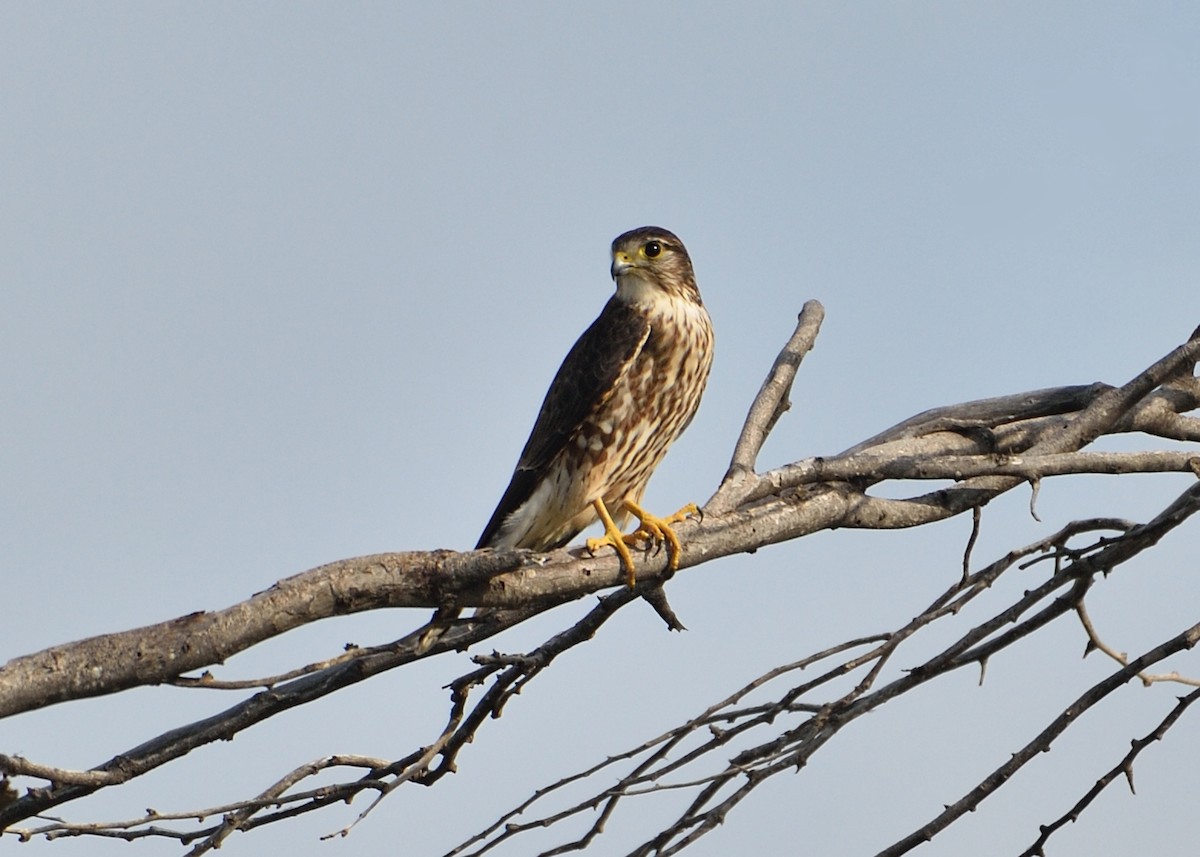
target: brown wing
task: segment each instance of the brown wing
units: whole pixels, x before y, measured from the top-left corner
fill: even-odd
[[[560,367],[547,393],[530,436],[521,455],[508,487],[479,539],[477,548],[490,546],[506,518],[528,500],[561,450],[567,445],[586,418],[610,396],[620,375],[639,352],[650,332],[649,322],[642,313],[614,296],[606,305],[599,316],[573,346]]]

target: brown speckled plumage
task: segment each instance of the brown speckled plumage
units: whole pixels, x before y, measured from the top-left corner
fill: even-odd
[[[690,259],[680,239],[665,229],[645,227],[620,235],[611,245],[616,292],[598,317],[569,352],[552,383],[508,487],[478,543],[477,547],[519,547],[542,551],[563,546],[598,518],[592,501],[601,499],[619,526],[628,516],[625,500],[639,505],[650,476],[695,414],[709,374],[713,351],[713,331],[697,287]]]
[[[477,547],[512,547],[543,551],[563,546],[599,517],[598,503],[613,520],[604,538],[589,541],[589,548],[610,544],[620,556],[630,584],[634,582],[633,562],[624,536],[617,530],[634,510],[646,534],[669,542],[671,568],[677,567],[680,542],[671,529],[685,510],[663,520],[637,508],[652,473],[695,414],[710,371],[714,332],[697,288],[690,259],[680,239],[667,230],[645,226],[620,235],[612,244],[612,273],[617,289],[598,317],[570,350],[552,383],[506,490],[479,540]],[[440,609],[420,637],[417,651],[426,651],[460,612],[456,606]]]

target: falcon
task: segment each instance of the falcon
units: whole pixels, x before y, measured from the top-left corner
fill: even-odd
[[[697,287],[689,254],[678,237],[661,227],[641,227],[618,236],[611,245],[611,273],[617,288],[599,315],[570,350],[552,382],[508,486],[479,539],[476,549],[508,547],[544,552],[562,547],[597,519],[604,525],[604,535],[585,542],[591,553],[608,545],[619,555],[629,586],[636,582],[630,545],[642,540],[666,544],[671,570],[678,568],[681,546],[672,526],[698,510],[693,503],[662,519],[640,506],[647,483],[671,445],[687,427],[698,408],[711,366],[714,340],[711,323]],[[627,534],[620,529],[632,515],[639,525]],[[434,621],[452,618],[441,611]]]

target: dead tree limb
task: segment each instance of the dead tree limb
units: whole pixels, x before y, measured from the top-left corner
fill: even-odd
[[[138,629],[95,637],[15,658],[0,668],[0,717],[141,686],[169,683],[202,689],[255,692],[215,715],[172,729],[83,772],[0,754],[0,829],[22,838],[91,835],[130,839],[160,836],[193,845],[191,855],[219,847],[229,835],[341,803],[365,791],[377,796],[359,818],[403,784],[431,785],[456,768],[460,752],[524,685],[550,666],[559,654],[590,639],[617,609],[646,596],[665,618],[673,616],[660,587],[670,576],[664,551],[638,556],[638,589],[626,589],[617,558],[564,550],[539,556],[522,551],[387,553],[336,562],[284,580],[238,604]],[[1068,523],[1059,533],[971,573],[968,553],[963,578],[904,627],[858,636],[798,662],[805,665],[840,658],[819,677],[783,689],[773,701],[743,702],[793,675],[796,664],[766,674],[677,729],[548,788],[451,853],[482,854],[522,834],[599,810],[592,824],[560,846],[571,850],[589,845],[625,801],[663,789],[696,791],[689,808],[635,853],[674,854],[720,823],[757,785],[780,771],[797,769],[849,722],[909,690],[968,664],[982,667],[1016,641],[1067,615],[1085,616],[1083,600],[1096,581],[1192,518],[1200,498],[1194,485],[1147,524],[1101,519]],[[761,474],[754,470],[759,449],[785,410],[800,361],[813,346],[824,312],[818,303],[809,302],[752,404],[725,477],[698,520],[681,525],[681,569],[830,528],[911,528],[972,511],[1015,487],[1080,473],[1135,474],[1174,472],[1200,474],[1200,451],[1156,448],[1120,453],[1084,452],[1097,437],[1132,431],[1174,442],[1200,440],[1200,386],[1193,372],[1200,353],[1200,332],[1122,385],[1093,384],[1041,390],[928,410],[832,457],[804,459]],[[395,761],[333,755],[297,766],[258,795],[218,807],[104,823],[53,822],[17,827],[50,809],[129,781],[202,747],[367,678],[450,649],[467,649],[536,613],[611,588],[582,620],[523,655],[476,656],[476,669],[450,683],[451,713],[441,733]],[[447,603],[504,609],[459,621],[426,651],[419,651],[422,627],[386,644],[353,649],[270,677],[231,680],[197,672],[297,626],[340,615],[391,607],[434,608]],[[1038,553],[1055,559],[1043,582],[972,627],[947,649],[900,677],[885,681],[886,666],[905,641],[982,596],[1000,575]],[[617,786],[527,822],[513,821],[570,783],[578,783],[619,762],[634,763]],[[1196,643],[1192,627],[1119,668],[1079,705],[1097,705],[1110,690],[1169,654]],[[893,480],[938,480],[950,483],[904,499],[887,499],[872,490]],[[363,768],[361,777],[318,789],[298,790],[304,780],[333,766]],[[956,804],[970,810],[1019,768],[1000,770]],[[857,683],[848,695],[819,696],[834,679],[854,675]],[[959,816],[943,814],[912,835],[927,838]],[[1044,747],[1057,735],[1052,726],[1029,746]],[[18,794],[15,777],[42,781]],[[1081,548],[1067,542],[1086,535],[1094,540]],[[886,852],[903,854],[908,838]]]

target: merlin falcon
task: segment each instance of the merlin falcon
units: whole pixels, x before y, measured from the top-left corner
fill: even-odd
[[[629,585],[636,583],[630,544],[643,540],[667,545],[670,569],[678,568],[681,545],[671,526],[697,510],[694,503],[663,519],[650,514],[640,506],[647,483],[671,445],[690,423],[700,403],[713,359],[713,330],[695,280],[691,260],[681,240],[665,228],[643,227],[622,234],[611,243],[611,273],[617,289],[600,314],[570,350],[551,385],[508,486],[478,541],[477,548],[522,548],[540,552],[561,548],[598,518],[604,525],[604,536],[586,541],[590,552],[609,545],[619,554]],[[619,529],[633,515],[639,525],[627,535]]]

